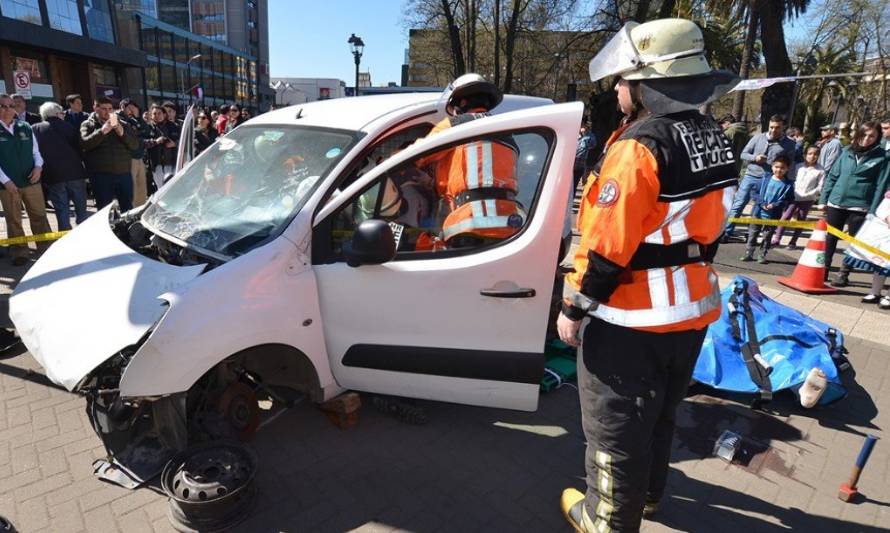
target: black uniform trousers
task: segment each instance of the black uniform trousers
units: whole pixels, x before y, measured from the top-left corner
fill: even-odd
[[[707,329],[660,333],[648,332],[617,326],[592,316],[583,333],[582,356],[578,360],[578,381],[583,427],[587,444],[585,463],[587,478],[586,511],[598,528],[604,520],[610,531],[638,531],[641,524],[645,500],[660,500],[666,486],[677,405],[685,396]]]
[[[866,212],[853,211],[846,209],[826,206],[826,223],[843,231],[844,229],[849,234],[855,236],[866,220]],[[838,241],[838,237],[830,233],[825,236],[825,277],[827,278],[837,246]],[[840,272],[848,272],[852,269],[842,262],[840,268]]]

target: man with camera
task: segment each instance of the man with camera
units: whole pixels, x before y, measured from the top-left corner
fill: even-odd
[[[83,151],[85,164],[96,200],[97,208],[101,209],[116,199],[122,212],[133,208],[133,185],[131,173],[131,153],[138,147],[139,141],[131,126],[120,118],[116,112],[110,99],[101,95],[94,100],[94,111],[80,126],[80,144]]]

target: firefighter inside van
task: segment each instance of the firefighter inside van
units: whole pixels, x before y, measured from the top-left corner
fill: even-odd
[[[442,221],[442,238],[448,248],[476,247],[508,238],[521,230],[526,218],[526,212],[516,198],[519,191],[516,175],[518,147],[508,138],[478,140],[435,153],[418,161],[418,168],[429,168],[434,175],[437,194],[445,204],[439,208],[440,218],[443,212],[447,212]],[[448,116],[437,124],[429,134],[434,135],[448,128],[489,116],[489,112],[502,101],[503,96],[496,86],[477,74],[466,74],[454,80],[446,105]]]

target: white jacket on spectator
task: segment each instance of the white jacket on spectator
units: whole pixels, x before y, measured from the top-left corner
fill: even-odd
[[[825,170],[818,163],[809,168],[805,163],[801,163],[796,166],[794,176],[795,178],[794,183],[795,201],[818,201],[822,189],[825,176]]]

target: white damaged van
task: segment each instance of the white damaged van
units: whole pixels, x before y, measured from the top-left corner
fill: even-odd
[[[10,299],[10,316],[22,339],[52,381],[87,397],[88,413],[112,460],[98,465],[102,476],[132,487],[156,474],[167,458],[216,417],[240,431],[256,429],[256,390],[292,389],[320,403],[348,389],[467,404],[528,410],[536,410],[543,365],[543,347],[583,105],[579,103],[556,104],[544,99],[508,95],[492,115],[425,137],[445,113],[438,94],[400,94],[319,101],[266,113],[245,123],[207,149],[141,207],[122,215],[110,206],[100,211],[49,248],[19,283]],[[393,177],[410,170],[436,180],[435,169],[422,166],[431,154],[486,139],[507,139],[519,151],[515,172],[524,213],[513,236],[495,243],[421,250],[402,244],[413,233],[440,234],[443,206],[432,197],[421,227],[411,227],[385,216],[382,204]]]

